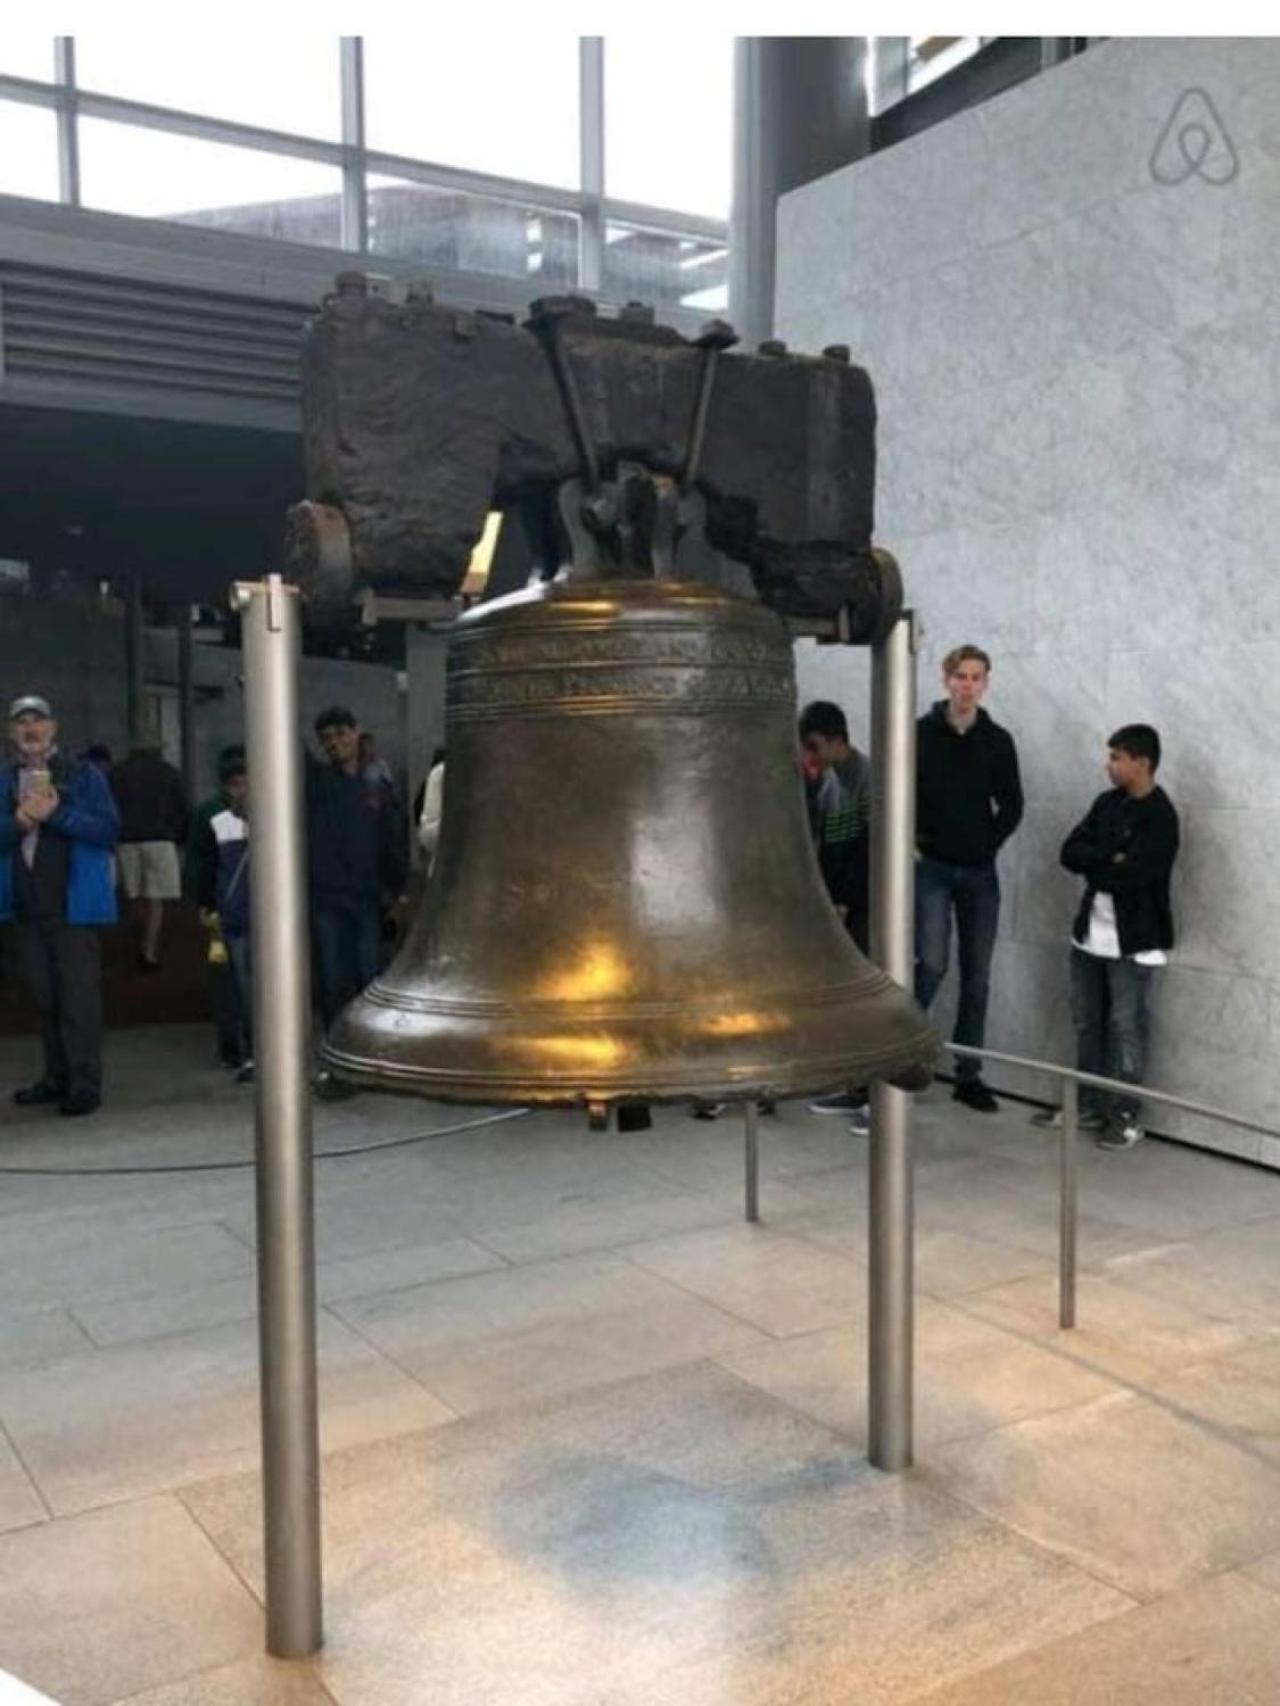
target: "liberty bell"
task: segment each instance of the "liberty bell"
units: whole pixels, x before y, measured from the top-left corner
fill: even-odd
[[[857,951],[825,893],[811,841],[796,763],[796,692],[791,640],[783,620],[762,603],[663,570],[644,549],[619,564],[588,548],[554,579],[473,607],[454,623],[446,659],[446,802],[435,864],[421,910],[397,959],[337,1020],[323,1054],[341,1078],[368,1087],[483,1104],[586,1105],[598,1119],[617,1103],[788,1097],[887,1078],[918,1088],[937,1045],[912,999]]]

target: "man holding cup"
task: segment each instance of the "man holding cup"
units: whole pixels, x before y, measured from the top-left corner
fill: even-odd
[[[44,1076],[13,1095],[18,1106],[57,1104],[63,1116],[91,1114],[100,1104],[102,1014],[99,927],[116,921],[116,907],[111,858],[119,830],[119,816],[107,782],[97,767],[60,754],[56,743],[58,726],[48,700],[36,694],[16,698],[9,707],[9,733],[18,758],[0,769],[0,922],[16,922],[20,961],[43,1022]]]

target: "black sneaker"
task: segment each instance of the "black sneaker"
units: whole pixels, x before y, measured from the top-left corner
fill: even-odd
[[[347,1100],[359,1094],[358,1088],[339,1079],[327,1069],[322,1068],[314,1075],[312,1083],[313,1093],[318,1099],[330,1102]]]
[[[849,1092],[840,1092],[815,1099],[808,1104],[808,1111],[815,1114],[847,1117],[866,1105],[866,1095],[855,1095]]]
[[[999,1104],[996,1097],[980,1078],[975,1077],[957,1082],[953,1091],[953,1099],[974,1110],[986,1113],[999,1112]]]
[[[720,1114],[724,1111],[727,1104],[722,1102],[698,1101],[693,1104],[691,1111],[691,1118],[706,1121],[713,1121],[719,1118]]]
[[[51,1081],[44,1079],[14,1092],[12,1098],[15,1105],[22,1107],[48,1105],[62,1101],[66,1093],[64,1089]]]
[[[101,1098],[97,1092],[87,1089],[71,1090],[60,1100],[59,1111],[63,1117],[77,1117],[93,1114],[100,1106]]]
[[[622,1104],[617,1108],[616,1115],[617,1129],[620,1134],[651,1129],[653,1122],[649,1107],[644,1104]]]
[[[776,1115],[776,1101],[772,1098],[760,1098],[757,1105],[759,1113],[764,1116],[772,1116]]]

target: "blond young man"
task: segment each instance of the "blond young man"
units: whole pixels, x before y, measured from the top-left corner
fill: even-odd
[[[994,722],[980,705],[990,680],[991,659],[979,646],[968,644],[955,647],[942,661],[942,680],[947,695],[918,720],[917,740],[916,999],[928,1009],[948,970],[953,916],[958,948],[959,998],[953,1041],[977,1049],[984,1044],[991,964],[998,926],[1001,895],[995,857],[1022,820],[1023,798],[1016,748],[1010,733]],[[979,1061],[962,1057],[957,1063],[954,1099],[981,1112],[996,1112],[999,1103],[981,1077]]]

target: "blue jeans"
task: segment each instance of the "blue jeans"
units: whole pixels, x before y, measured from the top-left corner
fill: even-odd
[[[315,904],[312,913],[312,929],[315,958],[317,995],[324,1026],[329,1027],[345,1005],[373,981],[382,967],[381,913],[377,900]]]
[[[995,865],[962,866],[922,857],[916,862],[915,905],[916,952],[915,997],[927,1011],[947,973],[950,954],[951,918],[954,909],[958,948],[959,994],[953,1041],[960,1045],[979,1048],[984,1044],[989,992],[990,966],[996,940],[1000,903],[1000,887]],[[979,1061],[963,1058],[956,1063],[957,1080],[975,1079],[981,1070]]]
[[[1072,948],[1071,953],[1071,1012],[1077,1035],[1077,1067],[1084,1071],[1140,1085],[1145,1073],[1149,1034],[1150,992],[1154,968],[1126,959],[1106,959]],[[1082,1085],[1079,1097],[1079,1111],[1107,1117],[1109,1110],[1120,1123],[1136,1123],[1141,1113],[1138,1098],[1117,1096],[1108,1111],[1108,1093]]]

